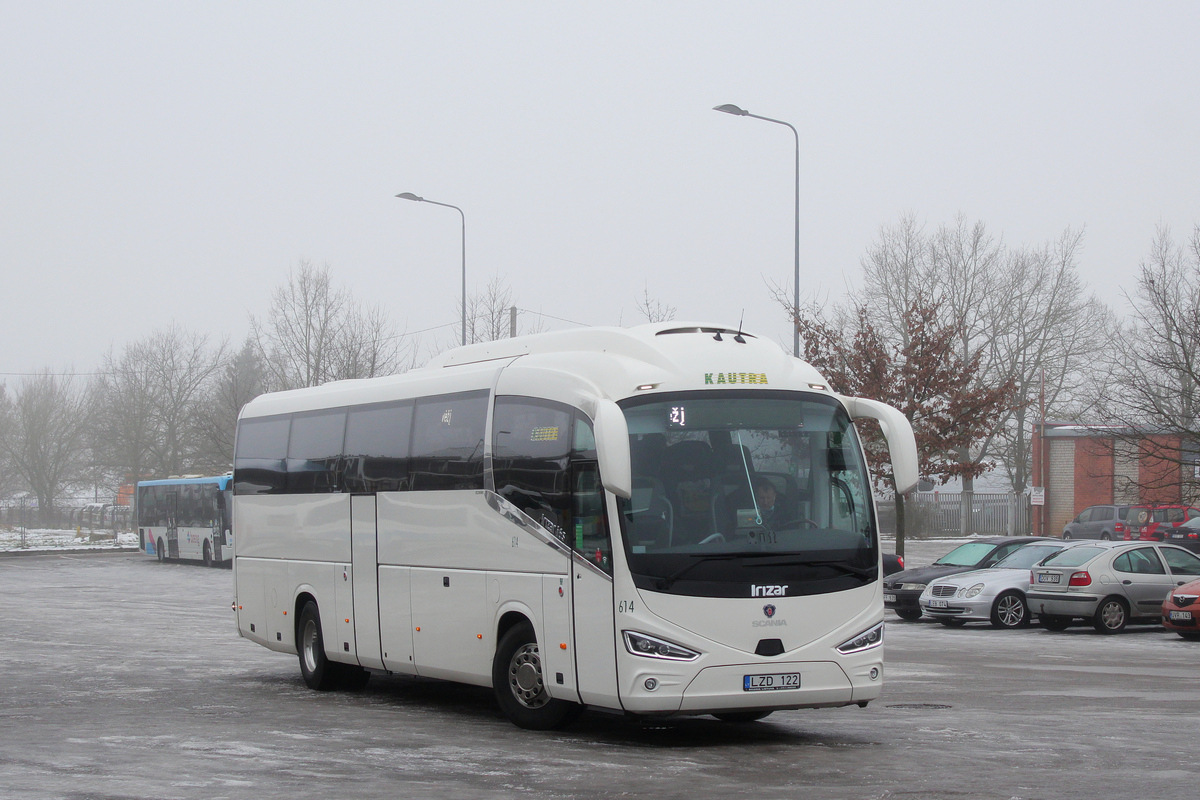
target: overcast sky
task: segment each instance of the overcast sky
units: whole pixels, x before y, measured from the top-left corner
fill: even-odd
[[[788,321],[769,296],[768,283],[790,284],[793,267],[794,139],[785,127],[712,111],[725,102],[796,125],[801,145],[801,291],[835,298],[858,279],[860,258],[880,227],[911,211],[933,228],[961,212],[1014,244],[1041,243],[1070,226],[1087,226],[1080,273],[1118,311],[1160,223],[1184,239],[1200,217],[1200,81],[1197,76],[1200,3],[1005,3],[450,3],[65,3],[0,1],[0,372],[8,383],[39,367],[93,369],[101,355],[173,322],[238,343],[299,259],[331,264],[335,280],[387,310],[404,328],[449,342],[458,330],[460,217],[452,210],[393,198],[404,190],[464,209],[469,292],[501,275],[522,309],[585,324],[632,324],[643,289],[684,318],[729,323],[790,343]]]

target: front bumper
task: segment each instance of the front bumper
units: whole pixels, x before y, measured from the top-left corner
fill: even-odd
[[[938,619],[952,618],[973,621],[990,621],[991,608],[995,598],[991,596],[979,595],[969,599],[952,597],[948,598],[933,598],[921,597],[920,606],[925,615]],[[944,600],[945,607],[934,607],[930,602]]]
[[[917,611],[921,610],[921,606],[919,602],[922,592],[918,590],[893,590],[885,588],[883,591],[885,608],[895,610],[906,610]],[[894,596],[895,600],[889,600],[886,598]]]
[[[1030,612],[1034,614],[1045,614],[1055,616],[1082,617],[1092,616],[1101,599],[1099,596],[1082,594],[1050,594],[1028,593],[1027,600]]]

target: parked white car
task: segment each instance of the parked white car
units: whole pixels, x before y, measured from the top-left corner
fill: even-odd
[[[1047,539],[1026,545],[1014,551],[991,568],[956,574],[930,582],[918,599],[922,612],[948,626],[959,626],[969,622],[990,622],[995,628],[1015,628],[1028,625],[1032,617],[1026,596],[1031,568],[1059,551],[1086,543]]]

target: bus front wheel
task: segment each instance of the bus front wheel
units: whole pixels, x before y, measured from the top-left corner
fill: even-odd
[[[519,727],[534,730],[549,730],[563,727],[578,717],[584,708],[578,704],[552,698],[546,689],[540,651],[532,624],[522,621],[507,631],[501,639],[493,660],[492,675],[494,692],[501,710],[510,721]]]
[[[204,540],[202,555],[204,565],[207,567],[213,566],[212,554],[210,544],[208,540]]]
[[[164,541],[160,538],[157,542],[157,560],[161,563],[166,561],[166,557],[164,547]]]
[[[335,687],[337,675],[336,665],[327,658],[324,650],[319,613],[317,604],[310,600],[304,606],[299,616],[297,626],[297,641],[300,667],[303,679],[309,688],[321,691],[327,691]]]

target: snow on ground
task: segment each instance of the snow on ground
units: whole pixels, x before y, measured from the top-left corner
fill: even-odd
[[[0,553],[19,552],[42,552],[50,550],[70,550],[89,551],[137,548],[138,538],[137,533],[125,532],[114,533],[110,530],[70,529],[48,529],[26,528],[23,533],[20,527],[0,526]]]

